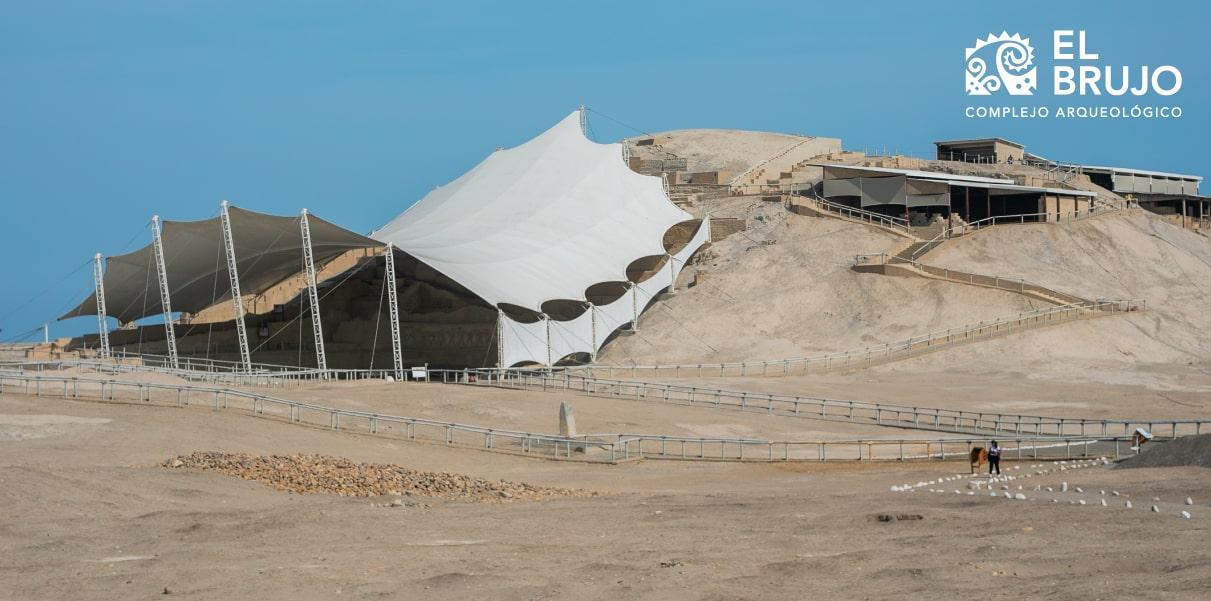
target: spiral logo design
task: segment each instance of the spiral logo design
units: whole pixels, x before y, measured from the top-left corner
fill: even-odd
[[[1011,35],[1003,31],[1000,35],[989,34],[986,39],[978,39],[974,47],[966,48],[966,77],[965,90],[968,95],[979,96],[990,95],[1003,89],[1012,95],[1032,95],[1037,86],[1036,69],[1034,65],[1034,52],[1029,40],[1016,33]],[[996,73],[991,72],[985,58],[991,59],[996,68]]]

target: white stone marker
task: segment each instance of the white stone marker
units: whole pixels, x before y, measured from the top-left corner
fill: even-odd
[[[564,437],[576,437],[576,427],[571,405],[568,401],[564,401],[560,403],[559,414],[559,427],[560,435]]]

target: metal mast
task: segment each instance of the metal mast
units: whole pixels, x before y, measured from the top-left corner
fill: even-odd
[[[178,353],[170,299],[170,295],[167,277],[161,233],[160,221],[158,215],[152,217],[153,247],[156,264],[159,286],[160,296],[162,304],[167,346],[171,368],[179,369]]]
[[[108,333],[108,320],[107,322],[103,276],[103,256],[97,252],[94,257],[94,264],[93,269],[96,304],[99,330],[100,354],[103,358],[111,356]]]
[[[304,208],[301,213],[300,221],[303,249],[303,254],[306,272],[308,293],[312,317],[313,334],[315,343],[316,351],[317,368],[327,377],[327,368],[319,301],[317,286],[317,278],[315,269],[308,215],[308,211]]]
[[[404,378],[404,371],[402,357],[402,350],[401,335],[397,297],[394,257],[394,248],[392,243],[388,243],[385,252],[386,265],[385,267],[386,283],[388,290],[388,297],[393,357],[393,362],[396,380],[401,382]]]
[[[244,321],[244,313],[239,285],[235,252],[228,208],[229,204],[225,199],[221,204],[221,226],[229,275],[231,292],[234,307],[235,323],[238,336],[242,366],[246,372],[251,372],[252,370],[246,327]]]

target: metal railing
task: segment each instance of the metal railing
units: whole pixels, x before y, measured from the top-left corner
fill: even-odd
[[[141,362],[131,355],[121,361],[98,359],[73,359],[0,362],[0,366],[25,371],[41,372],[74,369],[105,375],[152,373],[174,376],[189,381],[240,386],[279,387],[297,386],[313,381],[330,379],[351,380],[386,379],[393,376],[393,369],[335,369],[321,370],[310,368],[246,372],[212,371],[187,364],[182,357],[181,368],[160,367],[154,362]]]
[[[615,453],[624,460],[645,459],[702,460],[742,462],[817,462],[840,461],[853,462],[968,461],[972,447],[987,445],[988,438],[908,439],[869,439],[810,441],[721,441],[704,443],[653,436],[621,438]],[[1099,437],[1078,439],[1034,438],[1002,439],[1003,460],[1058,460],[1112,456],[1116,459],[1127,453],[1138,453],[1138,447],[1133,447],[1129,437]]]
[[[202,404],[216,411],[246,409],[246,415],[281,420],[289,423],[350,432],[549,459],[607,463],[619,463],[644,459],[710,460],[715,461],[930,461],[963,460],[972,446],[984,439],[966,438],[910,439],[859,439],[803,441],[773,441],[754,439],[626,434],[601,434],[567,437],[485,427],[452,422],[343,409],[231,389],[188,385],[86,379],[6,373],[0,373],[0,393],[18,393],[33,397],[56,396],[67,399],[183,407]],[[1118,453],[1129,441],[1128,437],[1110,436],[1067,438],[1030,436],[1004,437],[1006,459],[1016,450],[1018,459],[1065,458],[1088,457]]]
[[[886,215],[829,201],[816,195],[813,190],[812,196],[792,192],[791,196],[804,199],[822,210],[839,214],[845,217],[889,228],[905,234],[911,235],[908,221],[905,219]]]
[[[755,173],[757,178],[763,173],[765,168],[771,163],[776,160],[783,157],[804,144],[814,139],[814,137],[807,136],[770,156],[733,177],[728,181],[728,185],[734,188],[744,188],[754,185],[762,185],[751,181],[746,184],[741,182]]]
[[[1089,209],[1069,211],[1054,213],[1033,213],[1013,215],[988,217],[968,223],[948,226],[935,237],[927,241],[925,245],[917,249],[910,258],[913,263],[920,257],[942,243],[946,239],[978,231],[996,225],[1002,225],[1036,223],[1069,223],[1108,213],[1120,212],[1126,209],[1093,204]]]
[[[546,391],[569,391],[584,395],[760,413],[899,428],[992,436],[1023,436],[1040,438],[1129,436],[1138,428],[1145,428],[1158,437],[1176,438],[1180,436],[1201,434],[1203,424],[1211,424],[1211,420],[1117,419],[1075,418],[984,412],[922,407],[864,401],[855,401],[732,390],[656,382],[606,379],[576,374],[567,371],[555,372],[508,370],[435,370],[434,381],[457,384]]]
[[[477,426],[452,422],[344,409],[228,388],[115,380],[100,380],[0,372],[0,392],[15,392],[37,397],[51,395],[78,400],[123,401],[181,407],[202,403],[216,410],[245,408],[250,415],[280,419],[292,423],[371,434],[388,435],[408,439],[442,443],[447,446],[476,447],[500,452],[568,459],[602,460],[601,453],[589,452],[593,449],[609,450],[619,435],[606,438],[595,435],[568,437]]]
[[[1108,314],[1143,310],[1147,307],[1144,300],[1110,300],[1078,301],[1071,304],[1028,312],[936,331],[897,341],[851,350],[811,356],[758,361],[635,365],[589,365],[564,368],[571,371],[605,372],[612,378],[616,372],[626,373],[633,377],[643,373],[656,377],[705,377],[778,376],[843,369],[856,369],[909,357],[936,350],[944,346],[984,339],[1048,325]],[[1031,288],[1035,285],[993,279],[997,285]]]
[[[248,373],[241,362],[197,357],[181,356],[178,364],[181,368],[191,371],[223,372],[236,373]],[[130,353],[123,349],[114,353],[113,358],[121,360],[129,360],[138,361],[147,366],[171,367],[170,358],[164,355],[137,353]],[[306,371],[312,368],[263,363],[252,363],[252,373],[262,373]]]

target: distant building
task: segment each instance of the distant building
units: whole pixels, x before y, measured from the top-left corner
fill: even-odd
[[[1056,161],[1026,152],[1024,145],[1001,138],[988,138],[952,140],[935,142],[938,160],[980,163],[1025,163],[1074,175],[1083,174],[1094,184],[1119,195],[1138,201],[1141,207],[1162,215],[1179,216],[1183,228],[1195,224],[1205,228],[1211,220],[1211,198],[1199,194],[1201,176],[1119,167],[1095,166]]]
[[[955,161],[978,163],[1021,163],[1025,157],[1024,145],[1001,138],[964,139],[935,142],[938,160]]]
[[[918,226],[931,223],[940,218],[949,220],[956,215],[968,223],[988,218],[1013,215],[1029,215],[1028,221],[1051,221],[1060,219],[1063,215],[1088,210],[1095,193],[1079,190],[1018,185],[1013,180],[904,169],[834,164],[820,164],[823,169],[822,195],[829,201],[905,220],[911,225]]]

